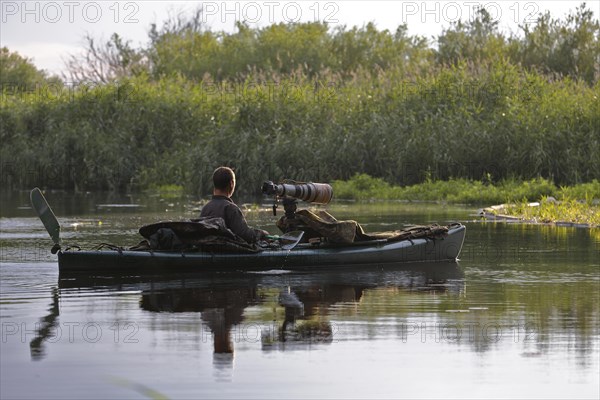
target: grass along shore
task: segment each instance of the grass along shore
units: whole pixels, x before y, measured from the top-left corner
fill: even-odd
[[[502,206],[485,208],[482,214],[488,218],[512,219],[540,223],[551,223],[574,224],[595,227],[600,226],[600,182],[596,180],[592,182],[560,187],[547,179],[539,178],[526,181],[506,180],[494,183],[489,179],[482,181],[476,181],[464,179],[451,179],[447,181],[427,181],[423,183],[404,187],[392,185],[379,178],[374,178],[365,174],[357,174],[347,181],[335,180],[333,184],[335,198],[360,201],[380,200],[431,201],[484,205],[502,204]]]
[[[600,207],[598,202],[594,203],[578,200],[569,199],[558,201],[552,197],[544,198],[539,202],[522,202],[511,204],[505,204],[486,208],[482,210],[481,214],[484,218],[492,220],[517,221],[531,223],[554,224],[562,226],[571,226],[595,228],[600,227]]]

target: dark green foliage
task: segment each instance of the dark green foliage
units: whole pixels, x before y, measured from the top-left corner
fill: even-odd
[[[598,19],[594,19],[593,12],[583,4],[563,20],[551,18],[549,11],[539,16],[536,23],[522,25],[520,35],[505,36],[498,28],[498,21],[492,19],[485,9],[480,9],[477,18],[465,23],[459,21],[443,32],[438,39],[437,62],[444,64],[452,64],[467,60],[478,62],[502,59],[508,59],[515,65],[519,64],[529,69],[560,77],[569,77],[582,80],[591,85],[598,81],[600,73],[598,62],[600,58],[600,28]]]
[[[7,93],[19,93],[34,90],[37,85],[50,84],[57,87],[62,86],[62,83],[58,77],[53,76],[49,77],[44,70],[38,70],[30,59],[23,57],[16,52],[12,52],[5,46],[0,49],[0,91]]]
[[[598,19],[594,19],[593,13],[582,4],[573,14],[568,15],[564,21],[551,18],[549,12],[540,16],[536,25],[532,29],[527,25],[523,26],[524,37],[517,41],[517,51],[511,56],[517,61],[528,67],[538,69],[546,73],[555,73],[561,75],[583,80],[591,84],[598,81],[599,74],[598,65],[600,57],[600,28]]]
[[[355,27],[349,30],[344,27],[331,30],[323,23],[276,24],[260,29],[253,29],[242,23],[236,24],[237,32],[231,34],[204,30],[200,22],[178,23],[179,28],[165,27],[159,32],[154,26],[151,34],[152,44],[147,51],[151,62],[151,73],[155,80],[167,76],[179,75],[197,81],[210,77],[215,80],[242,80],[258,71],[264,72],[268,76],[284,74],[288,75],[300,72],[312,77],[329,72],[336,72],[348,78],[361,69],[375,72],[392,67],[403,66],[407,69],[416,69],[431,53],[424,38],[407,36],[407,26],[400,26],[394,35],[386,30],[380,31],[371,23],[361,28]]]
[[[403,25],[394,33],[379,31],[371,24],[361,28],[328,30],[322,23],[279,25],[254,30],[240,23],[236,34],[215,33],[204,29],[197,18],[151,29],[151,46],[142,53],[118,41],[142,70],[103,85],[17,95],[4,92],[0,104],[2,185],[17,187],[45,186],[54,188],[123,190],[133,187],[179,185],[190,191],[207,193],[213,169],[221,164],[237,167],[240,192],[257,193],[262,180],[289,178],[298,180],[329,181],[365,173],[397,185],[463,178],[495,182],[508,178],[528,180],[540,177],[562,185],[600,179],[600,114],[598,104],[599,82],[582,75],[539,68],[538,62],[514,61],[529,39],[504,38],[483,14],[479,20],[454,26],[442,35],[437,53],[421,38],[408,36]],[[598,31],[587,15],[571,21],[586,21],[596,38],[588,47],[595,52]]]
[[[400,25],[394,34],[386,30],[379,31],[372,22],[360,28],[341,27],[331,30],[323,23],[276,24],[260,29],[253,29],[242,23],[237,23],[237,33],[213,32],[202,25],[198,13],[188,20],[179,19],[165,23],[160,31],[153,26],[150,34],[151,46],[144,50],[150,60],[149,71],[155,79],[168,75],[180,75],[192,80],[200,80],[208,76],[217,80],[243,79],[258,70],[270,74],[289,74],[300,70],[312,77],[328,72],[335,72],[346,78],[356,76],[357,72],[365,70],[371,73],[392,69],[398,70],[405,76],[423,75],[442,67],[467,61],[485,64],[505,59],[516,65],[540,72],[579,79],[591,84],[599,80],[600,28],[592,12],[584,3],[564,19],[552,19],[549,13],[540,15],[536,24],[523,24],[520,34],[507,35],[499,30],[499,23],[482,7],[472,21],[454,23],[438,37],[436,49],[430,48],[425,38],[407,35],[407,25]]]
[[[536,201],[551,196],[559,200],[576,200],[591,204],[595,200],[600,199],[600,183],[597,179],[589,183],[560,188],[547,179],[537,178],[526,181],[519,181],[512,179],[505,179],[495,183],[484,180],[452,179],[445,181],[428,181],[415,185],[402,187],[392,185],[379,178],[374,178],[364,174],[358,174],[345,181],[339,180],[333,181],[333,187],[336,198],[351,200],[399,200],[422,201],[443,201],[455,203],[498,204],[503,203]]]
[[[478,62],[489,60],[501,59],[506,56],[506,40],[503,34],[498,30],[499,21],[493,19],[485,9],[481,8],[478,12],[478,17],[468,22],[464,23],[460,21],[452,24],[451,28],[447,29],[439,36],[438,41],[437,61],[442,64],[453,64],[465,60],[470,60]]]
[[[387,80],[385,73],[366,75],[352,85],[328,86],[302,75],[294,79],[282,77],[277,84],[254,84],[260,79],[226,87],[205,83],[197,84],[181,79],[165,79],[155,83],[140,78],[56,98],[6,98],[0,110],[2,121],[2,161],[20,171],[54,168],[51,179],[34,173],[11,177],[14,186],[47,185],[53,187],[88,189],[124,189],[132,184],[147,185],[177,184],[196,191],[209,190],[211,169],[222,164],[237,166],[241,191],[256,192],[262,180],[288,178],[319,181],[346,179],[359,172],[381,177],[394,184],[410,185],[429,179],[467,178],[479,180],[489,175],[494,180],[510,177],[529,179],[541,176],[562,184],[599,179],[600,150],[597,88],[570,81],[548,82],[538,76],[502,64],[489,66],[483,71],[463,64],[412,84]]]

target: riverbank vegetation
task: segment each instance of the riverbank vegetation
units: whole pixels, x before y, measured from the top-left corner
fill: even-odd
[[[405,25],[393,32],[377,29],[373,23],[360,28],[331,28],[321,23],[280,24],[258,29],[239,23],[235,33],[213,32],[201,23],[198,15],[151,28],[149,47],[137,49],[115,34],[101,47],[90,39],[86,57],[69,59],[68,84],[49,82],[33,86],[3,81],[0,104],[2,188],[28,188],[35,186],[73,190],[128,190],[175,185],[190,193],[203,194],[210,192],[212,170],[220,164],[236,167],[240,193],[255,194],[263,180],[293,179],[311,181],[351,180],[346,184],[336,182],[336,195],[357,198],[372,192],[359,186],[389,182],[389,196],[465,202],[505,200],[506,193],[518,193],[518,197],[552,195],[549,187],[575,185],[600,179],[599,82],[599,24],[592,12],[583,5],[561,20],[542,14],[536,24],[524,26],[518,34],[505,34],[483,9],[474,20],[452,24],[434,41],[409,34]],[[531,186],[522,196],[518,192],[521,180]]]
[[[571,224],[590,227],[600,227],[600,205],[588,201],[565,198],[559,201],[552,199],[542,198],[539,202],[533,203],[521,202],[513,204],[508,204],[498,211],[503,214],[515,217],[524,222],[564,224],[571,225]]]
[[[589,183],[558,187],[548,179],[538,178],[527,181],[519,181],[512,179],[507,179],[494,183],[489,179],[481,181],[462,179],[451,179],[447,181],[427,181],[423,183],[403,187],[392,185],[379,178],[374,178],[364,174],[359,174],[346,181],[337,180],[332,183],[336,199],[364,201],[381,200],[416,201],[429,201],[483,205],[495,204],[500,206],[485,208],[483,215],[493,219],[499,218],[519,219],[524,221],[540,223],[554,223],[583,224],[593,227],[600,227],[600,183],[597,179]]]
[[[526,181],[520,181],[513,179],[506,179],[495,183],[490,179],[477,181],[465,179],[451,179],[447,181],[436,181],[428,180],[424,183],[407,186],[398,186],[392,185],[379,178],[374,178],[364,174],[359,174],[346,181],[337,180],[332,182],[336,199],[367,200],[396,200],[419,201],[442,201],[452,203],[477,204],[495,204],[524,201],[531,202],[550,197],[560,200],[576,199],[592,203],[593,199],[600,200],[600,183],[597,179],[589,183],[559,187],[548,179],[538,178]]]

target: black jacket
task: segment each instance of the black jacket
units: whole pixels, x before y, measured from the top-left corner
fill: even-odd
[[[253,228],[249,227],[240,209],[229,197],[218,195],[213,195],[212,199],[202,208],[200,217],[219,217],[223,218],[227,227],[234,233],[250,243],[256,242],[259,238],[257,233]]]

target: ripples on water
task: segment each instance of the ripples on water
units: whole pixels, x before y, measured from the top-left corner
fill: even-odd
[[[291,397],[472,397],[599,398],[599,235],[586,230],[469,222],[460,266],[449,263],[375,266],[299,273],[281,270],[246,273],[183,274],[167,276],[58,276],[56,257],[50,254],[51,243],[39,221],[18,200],[18,206],[0,219],[2,254],[0,297],[2,398],[58,397],[63,398],[113,397]],[[158,207],[147,207],[143,210],[96,210],[90,198],[82,211],[57,208],[65,240],[89,247],[102,242],[133,245],[137,229],[143,223],[194,216],[186,204],[171,212],[157,211]],[[471,219],[472,210],[447,207],[398,205],[340,206],[338,211],[333,214],[366,222],[371,230],[390,229],[406,223]],[[275,231],[272,217],[265,211],[248,213],[249,222]],[[117,203],[112,199],[99,199],[98,204]]]

